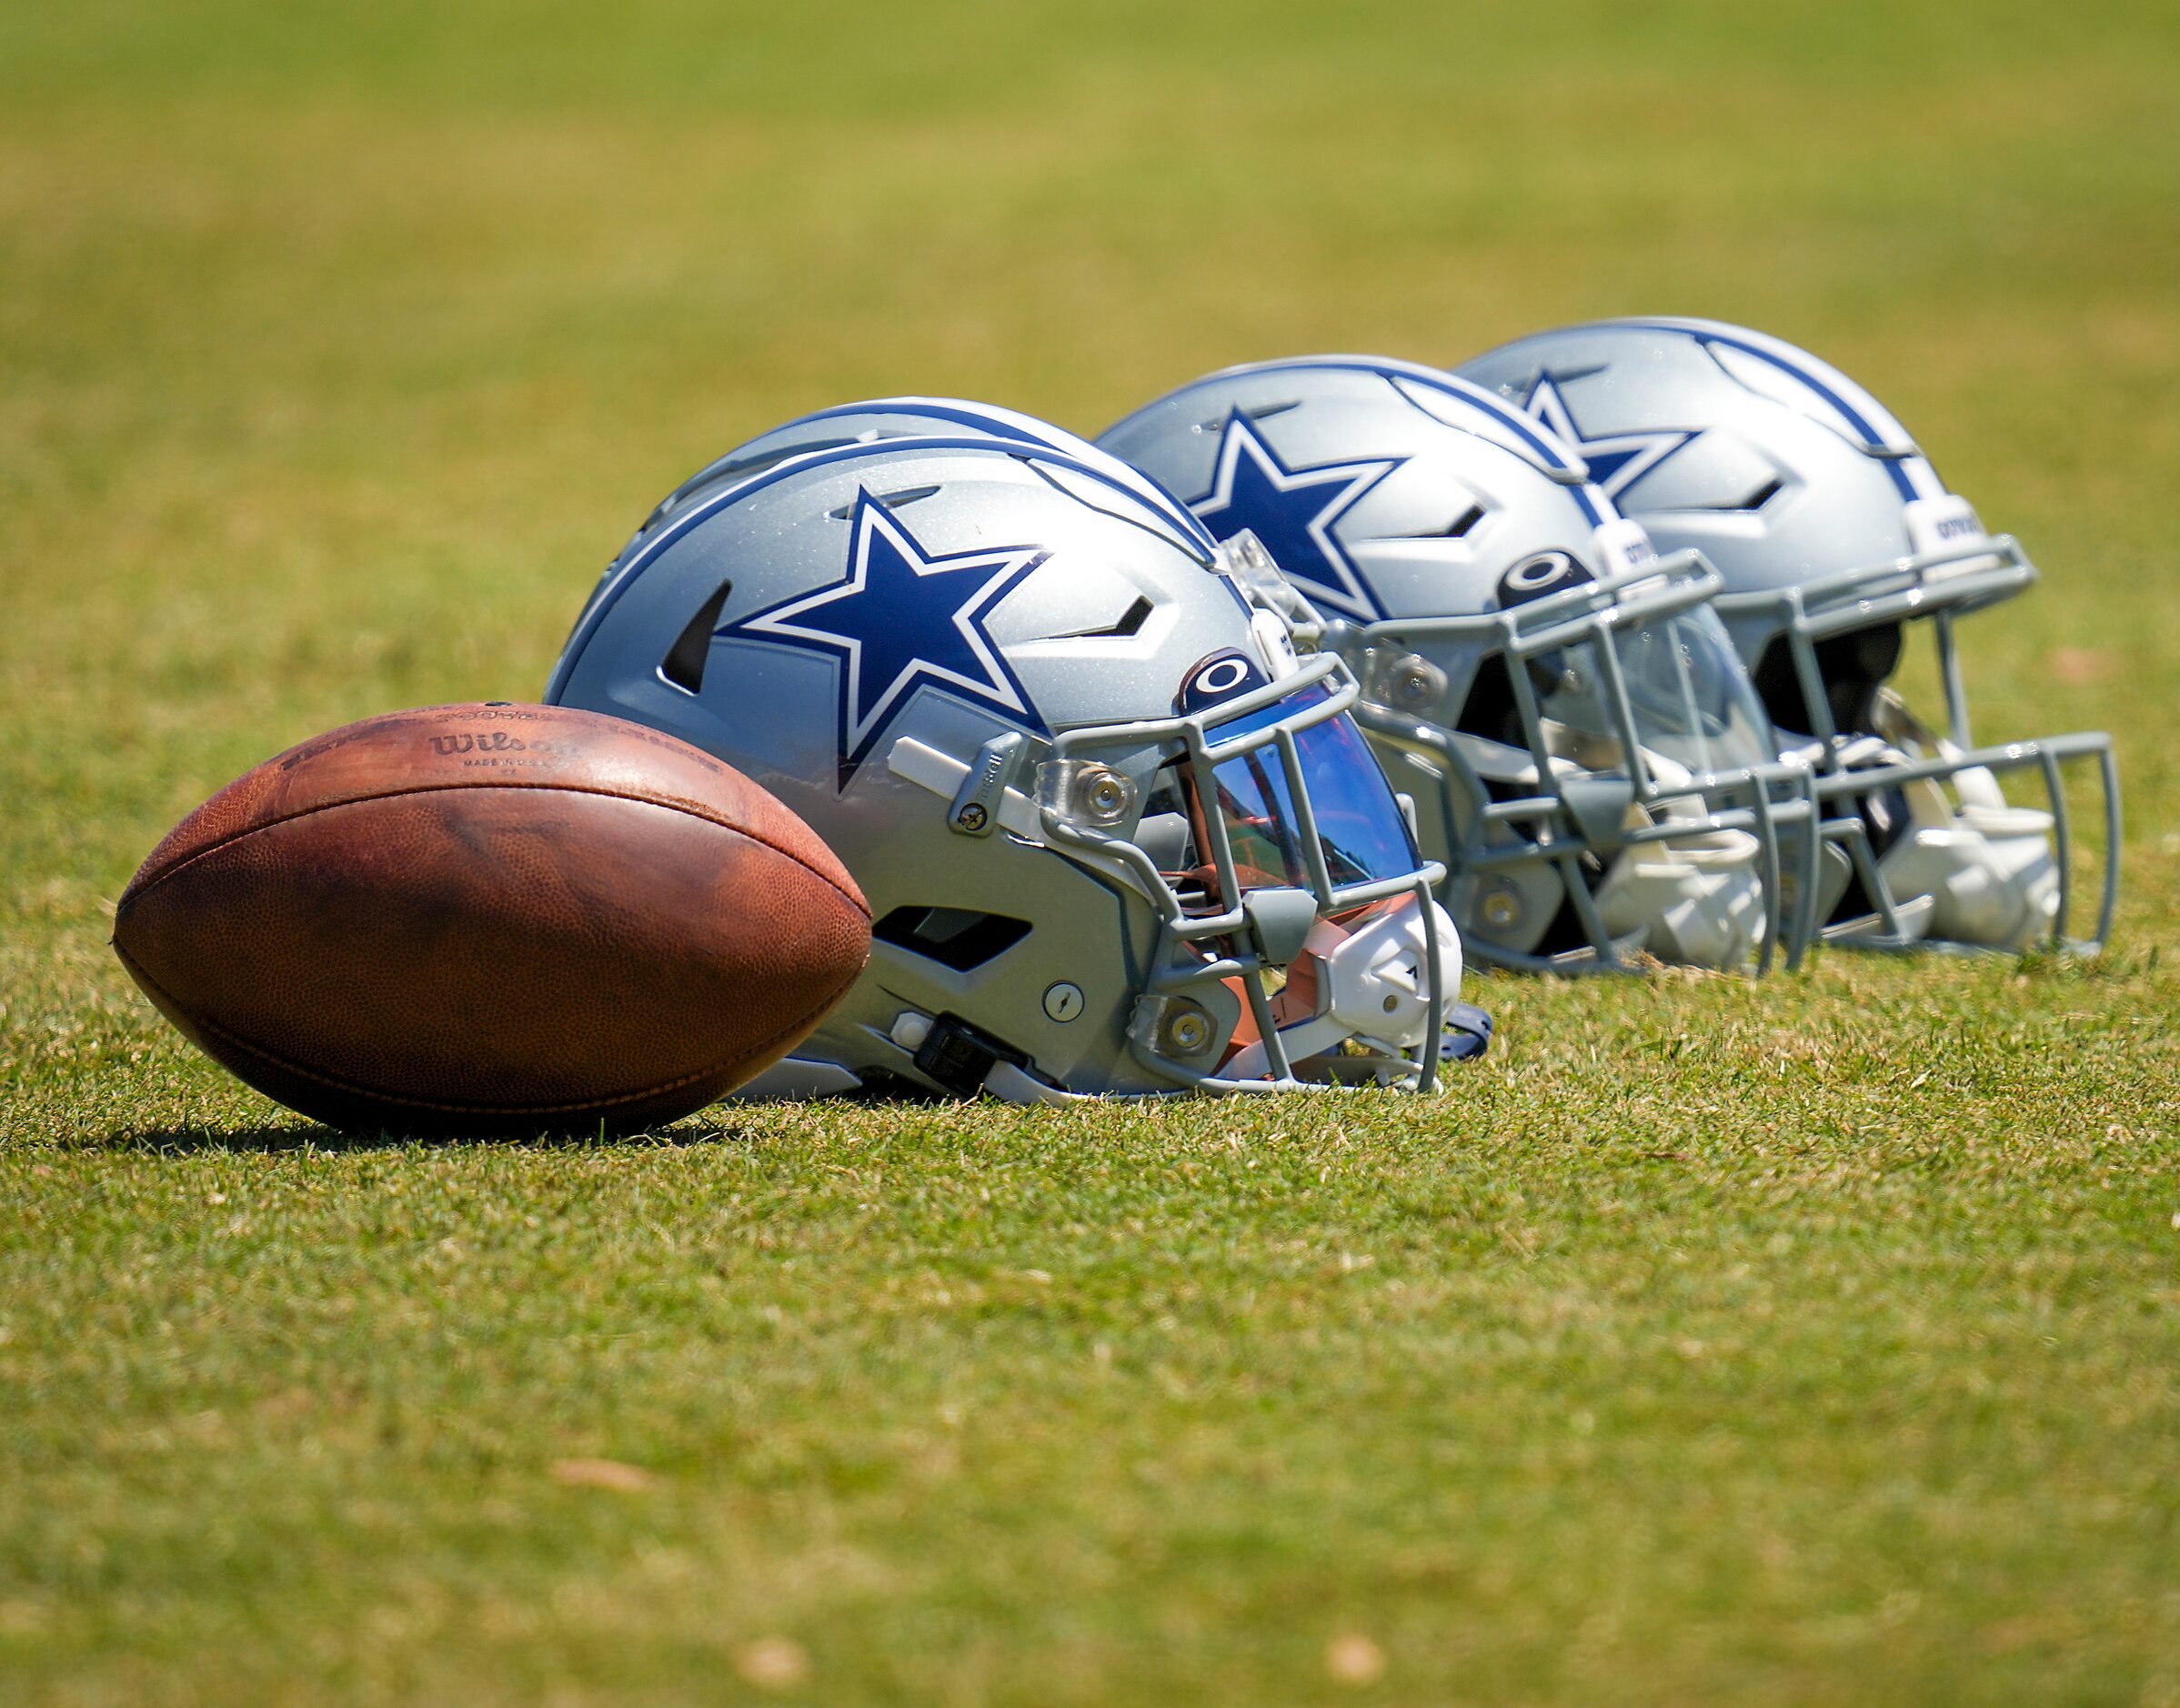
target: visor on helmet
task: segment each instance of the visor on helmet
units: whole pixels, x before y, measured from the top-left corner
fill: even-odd
[[[1170,762],[1144,817],[1158,829],[1140,839],[1154,843],[1154,859],[1191,912],[1212,913],[1232,908],[1248,890],[1270,887],[1313,889],[1308,829],[1313,828],[1331,887],[1343,888],[1405,877],[1422,864],[1406,819],[1355,724],[1344,711],[1308,718],[1332,704],[1331,689],[1318,681],[1268,705],[1208,728],[1210,789],[1185,756]],[[1307,806],[1299,804],[1279,742],[1247,739],[1288,725]],[[1223,829],[1234,869],[1235,894],[1225,894],[1213,853],[1213,813]]]
[[[1614,632],[1610,642],[1635,741],[1646,758],[1663,757],[1699,779],[1743,774],[1773,759],[1767,718],[1722,625],[1712,611],[1699,608],[1653,618]],[[1592,639],[1535,656],[1529,669],[1551,754],[1594,771],[1626,772],[1625,726],[1616,711],[1612,683]]]

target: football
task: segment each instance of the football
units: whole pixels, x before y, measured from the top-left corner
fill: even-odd
[[[112,941],[127,970],[158,1009],[206,1053],[262,1092],[329,1125],[408,1132],[632,1130],[688,1114],[755,1076],[801,1040],[847,991],[869,958],[870,913],[853,879],[813,830],[759,786],[690,745],[619,718],[558,707],[491,703],[400,711],[336,729],[258,766],[191,813],[153,852],[119,899]]]

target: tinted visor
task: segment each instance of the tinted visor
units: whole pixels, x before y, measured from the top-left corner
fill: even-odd
[[[1269,739],[1222,759],[1211,768],[1211,800],[1184,762],[1173,767],[1170,803],[1185,812],[1190,831],[1172,878],[1186,879],[1209,910],[1232,906],[1239,898],[1220,896],[1207,814],[1214,809],[1224,825],[1241,890],[1271,886],[1312,887],[1305,827],[1279,747]],[[1353,720],[1343,712],[1293,730],[1298,768],[1328,876],[1336,888],[1415,872],[1422,861],[1397,802]],[[1327,688],[1314,684],[1256,712],[1208,728],[1208,739],[1219,745],[1284,724],[1332,698]]]

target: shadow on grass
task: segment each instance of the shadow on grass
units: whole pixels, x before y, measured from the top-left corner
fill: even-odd
[[[746,1144],[751,1137],[743,1127],[704,1111],[661,1128],[643,1131],[416,1132],[337,1129],[296,1119],[286,1125],[123,1128],[75,1139],[72,1148],[175,1155],[225,1151],[274,1155],[294,1153],[358,1153],[414,1148],[432,1150],[498,1148],[542,1150],[598,1147],[678,1149],[699,1146]],[[962,1100],[888,1080],[836,1100],[840,1106],[951,1107]],[[768,1100],[744,1106],[758,1109],[778,1106]]]
[[[271,1155],[360,1153],[416,1148],[429,1150],[506,1149],[544,1150],[598,1148],[677,1149],[745,1142],[746,1135],[737,1127],[697,1120],[682,1126],[636,1133],[562,1132],[463,1134],[345,1130],[318,1125],[237,1128],[126,1129],[82,1138],[72,1147],[156,1155],[185,1155],[221,1151]]]

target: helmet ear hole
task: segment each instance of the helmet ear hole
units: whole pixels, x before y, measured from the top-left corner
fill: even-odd
[[[1783,632],[1771,638],[1751,673],[1752,683],[1776,728],[1800,736],[1813,735],[1816,719],[1803,695],[1794,664],[1791,638]]]
[[[1818,668],[1825,683],[1836,727],[1843,732],[1874,733],[1877,693],[1897,667],[1904,648],[1902,625],[1890,622],[1820,640],[1815,648]]]

